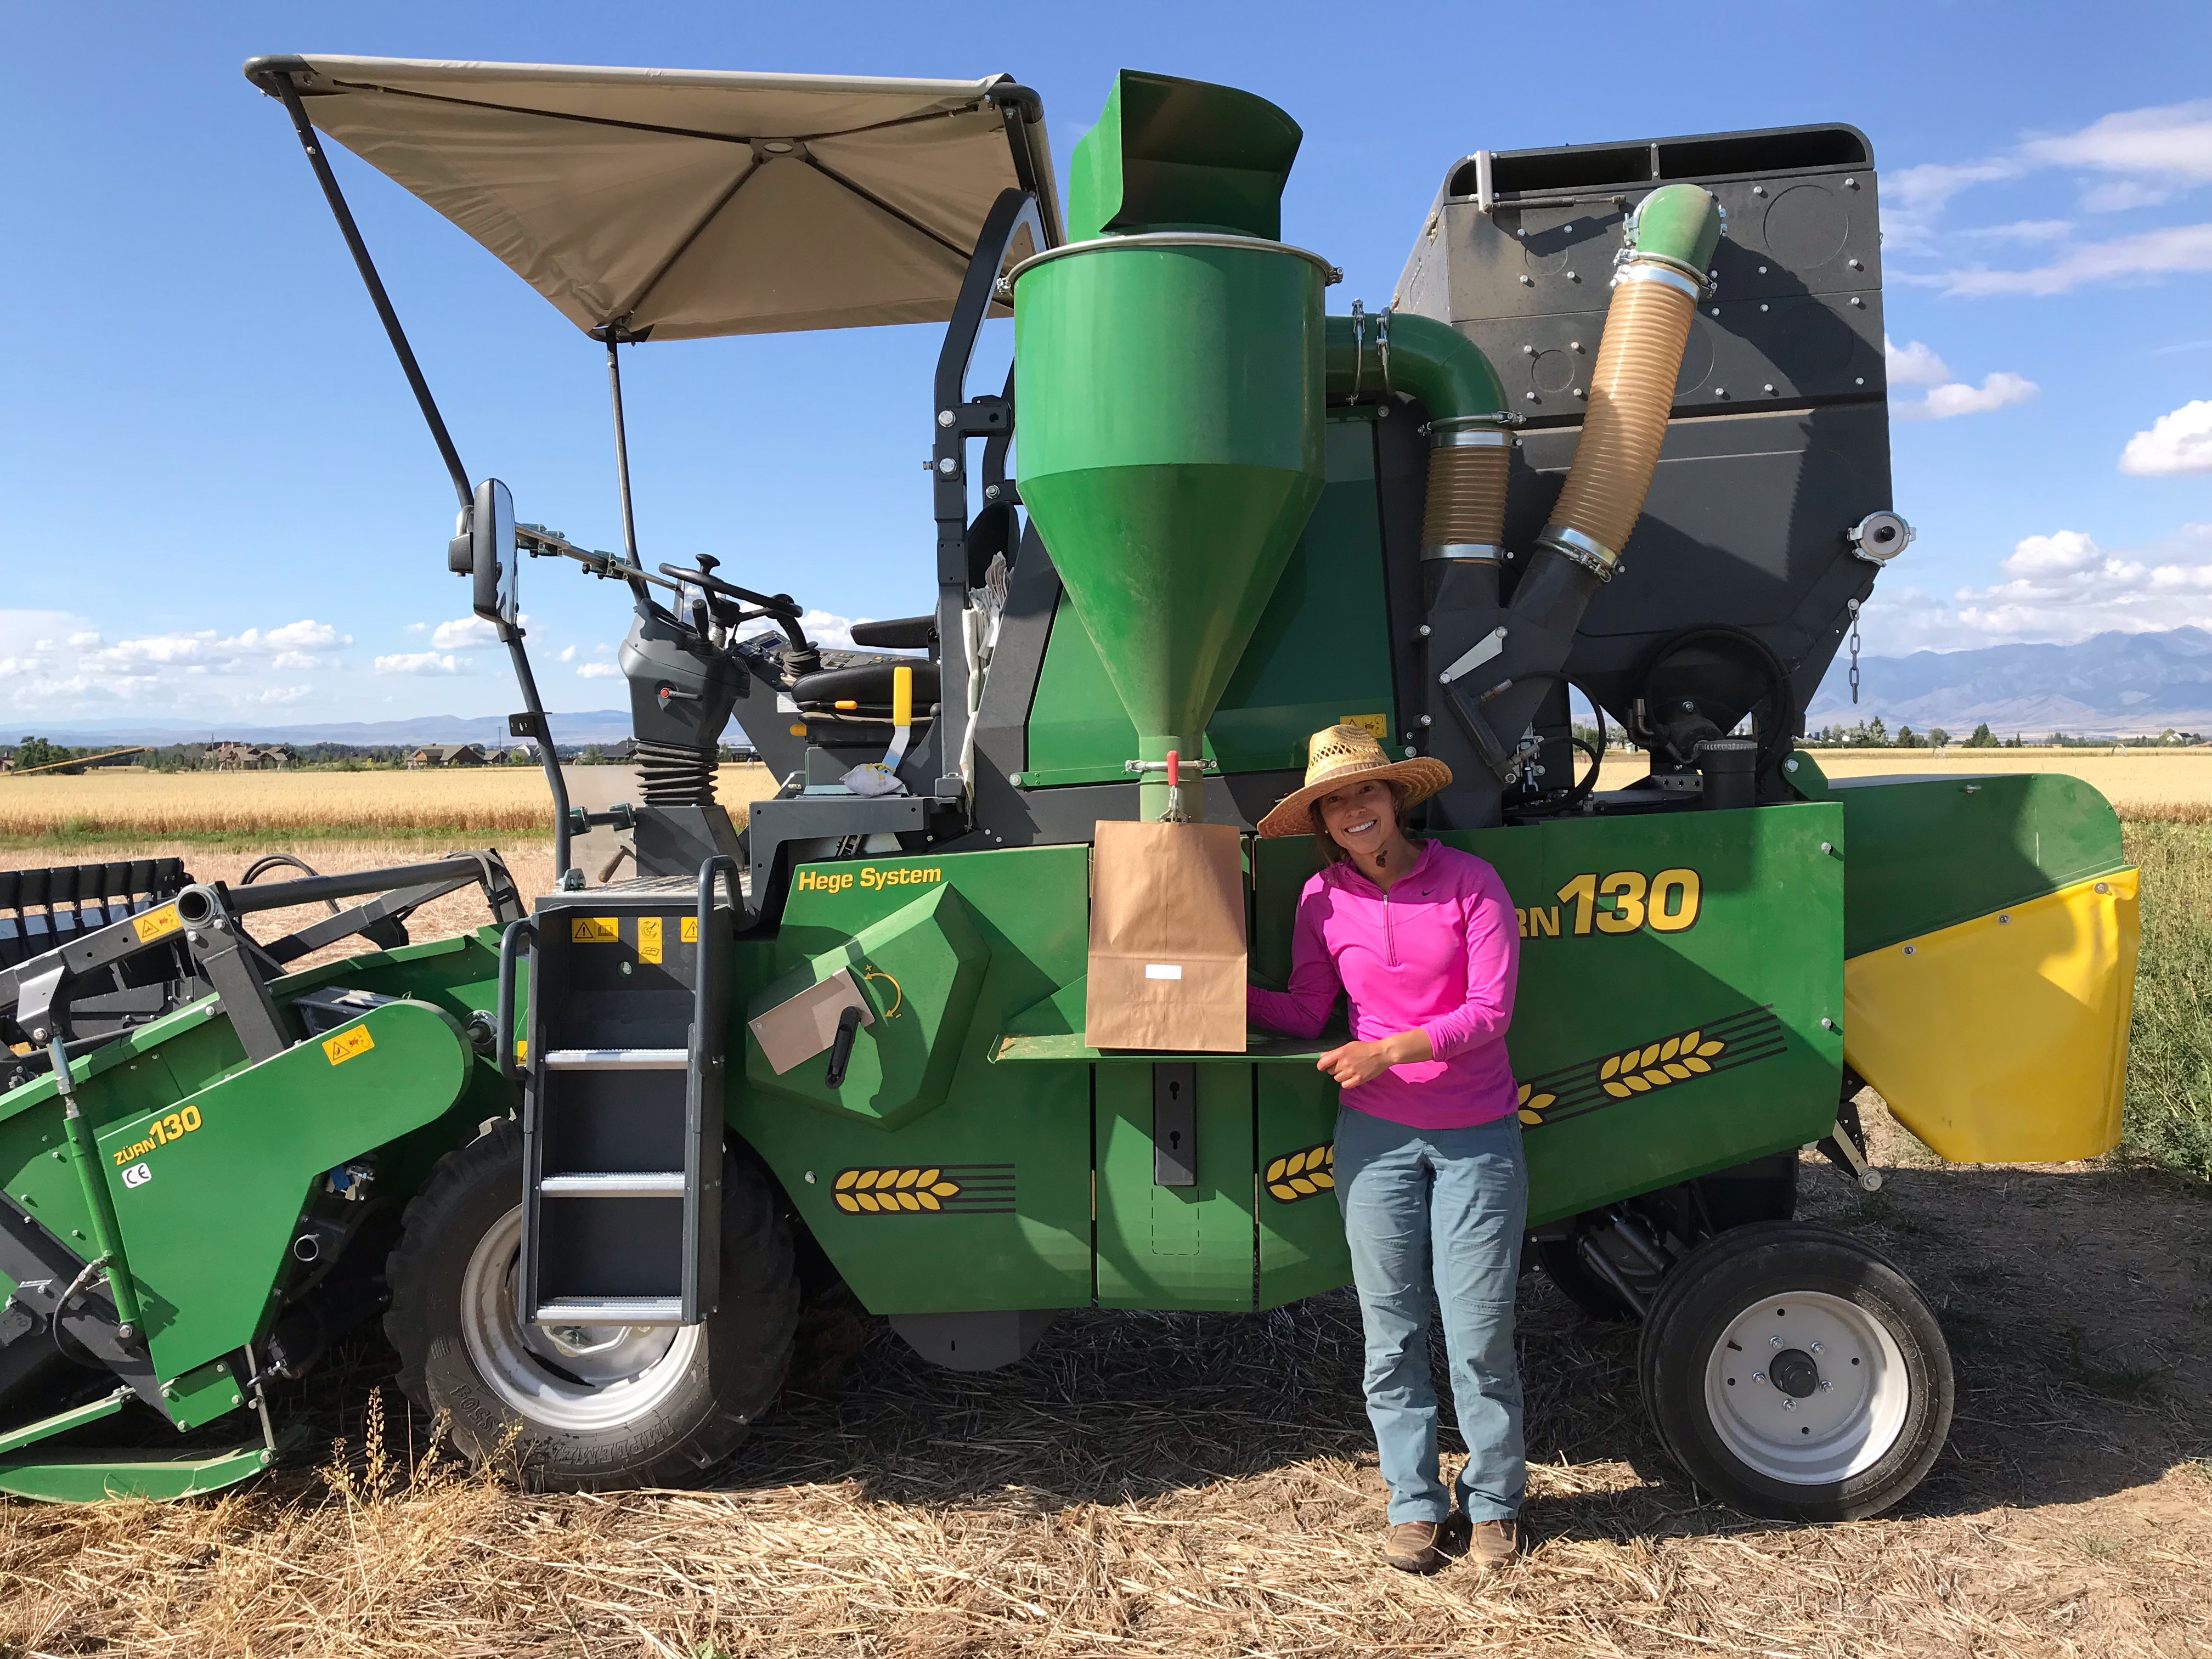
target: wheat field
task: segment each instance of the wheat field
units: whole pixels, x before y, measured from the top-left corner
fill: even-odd
[[[20,838],[196,835],[301,831],[360,836],[443,830],[550,835],[551,813],[547,784],[538,769],[501,766],[456,770],[329,772],[160,772],[123,767],[96,769],[76,776],[0,777],[0,836]],[[775,787],[764,765],[745,764],[719,769],[718,795],[742,823],[745,805]],[[597,804],[611,785],[621,798],[635,799],[629,768],[568,768],[571,800]]]

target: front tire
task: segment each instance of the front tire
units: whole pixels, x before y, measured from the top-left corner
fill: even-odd
[[[519,1126],[510,1122],[443,1158],[405,1212],[402,1237],[387,1269],[393,1295],[385,1328],[401,1358],[400,1386],[422,1407],[446,1414],[455,1446],[475,1462],[513,1455],[529,1483],[550,1490],[578,1491],[687,1484],[728,1455],[779,1393],[788,1369],[799,1303],[790,1234],[764,1178],[751,1163],[724,1153],[721,1291],[718,1309],[696,1327],[539,1327],[519,1321],[514,1285],[520,1255],[523,1147]]]
[[[1663,1444],[1698,1484],[1749,1514],[1785,1520],[1844,1521],[1877,1514],[1899,1501],[1926,1475],[1947,1437],[1955,1398],[1948,1352],[1934,1315],[1911,1282],[1890,1261],[1847,1234],[1818,1224],[1772,1221],[1728,1231],[1692,1252],[1668,1277],[1646,1319],[1638,1364],[1643,1395]]]

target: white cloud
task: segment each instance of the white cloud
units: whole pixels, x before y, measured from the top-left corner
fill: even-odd
[[[1986,587],[1961,586],[1945,599],[1916,588],[1878,588],[1862,615],[1868,650],[1887,657],[1920,649],[1952,649],[2013,641],[2075,641],[2103,631],[2148,632],[2188,625],[2212,629],[2212,523],[2194,523],[2155,543],[2116,552],[2106,550],[2086,532],[2063,530],[2021,539],[2001,563],[2001,580]]]
[[[2101,563],[2105,556],[2094,540],[2084,532],[2063,529],[2050,535],[2032,536],[2021,540],[2002,563],[2002,568],[2009,576],[2023,578],[2067,574],[2084,570]]]
[[[2125,446],[2118,464],[2121,472],[2146,477],[2212,471],[2212,399],[2191,401],[2156,420],[2149,429],[2136,433]]]
[[[2086,283],[2146,278],[2180,272],[2212,270],[2212,223],[2164,227],[2127,237],[2075,246],[2045,265],[2019,270],[2001,270],[1976,267],[1952,270],[1930,277],[1905,277],[1905,281],[1940,287],[1947,295],[1973,297],[2011,294],[2042,296],[2064,293]]]
[[[2045,264],[2029,270],[1993,270],[1980,265],[1930,274],[1909,269],[1911,256],[1928,253],[1937,240],[1938,223],[1954,196],[1978,185],[2009,181],[2053,167],[2075,171],[2082,210],[2100,214],[2160,205],[2182,189],[2212,182],[2212,100],[2111,113],[2073,132],[2031,136],[2004,152],[1970,162],[1927,164],[1898,170],[1886,182],[1882,229],[1886,248],[1899,259],[1892,274],[1898,282],[1936,287],[1950,295],[2052,295],[2092,283],[2148,280],[2179,272],[2212,269],[2212,225],[2180,225],[2100,242],[2075,244],[2075,228],[2063,220],[2036,219],[1945,233],[1945,240],[1978,239],[2042,243],[2063,250]]]
[[[590,679],[621,678],[621,671],[616,665],[605,662],[593,661],[582,664],[576,671],[580,678]]]
[[[494,625],[480,617],[472,616],[438,623],[433,634],[431,642],[434,648],[440,651],[459,649],[497,642],[498,634]]]
[[[472,672],[472,665],[469,659],[434,652],[381,655],[374,659],[374,670],[378,674],[459,675]]]
[[[2080,195],[2080,204],[2086,212],[2113,212],[2161,205],[2174,193],[2171,190],[2129,179],[2103,181],[2083,188]]]
[[[576,655],[576,648],[573,644],[562,649],[556,655],[556,660],[565,663],[573,661]]]
[[[836,649],[859,649],[851,638],[850,629],[857,623],[873,619],[866,617],[848,617],[811,608],[803,613],[799,623],[808,640],[817,646]]]
[[[2067,237],[2074,228],[2071,222],[2063,220],[2024,220],[2004,224],[1975,228],[1963,232],[1964,235],[1976,239],[2032,242],[2057,240]]]
[[[2020,147],[2022,157],[2041,165],[2082,167],[2100,171],[2129,174],[2167,174],[2197,183],[2212,182],[2212,100],[2108,114],[2073,134],[2031,139]]]
[[[1893,384],[1934,385],[1946,381],[1952,371],[1931,348],[1916,340],[1899,348],[1885,333],[1883,343],[1887,379]]]
[[[1898,419],[1942,419],[1987,411],[2033,398],[2039,390],[2036,384],[2018,374],[2007,372],[1996,372],[1985,376],[1979,388],[1961,381],[1932,386],[1923,399],[1891,403],[1892,416]]]

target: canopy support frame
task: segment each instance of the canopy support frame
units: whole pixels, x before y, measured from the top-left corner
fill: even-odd
[[[290,73],[273,72],[262,83],[282,100],[420,408],[465,512],[473,505],[473,489],[444,420],[302,102]]]

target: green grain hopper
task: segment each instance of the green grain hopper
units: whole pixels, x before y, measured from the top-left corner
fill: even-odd
[[[1873,1191],[1852,1099],[1869,1083],[1936,1152],[1961,1160],[2083,1158],[2114,1144],[2134,956],[2134,884],[2107,805],[2058,776],[1829,780],[1793,739],[1850,617],[1911,533],[1890,502],[1875,173],[1864,136],[1838,125],[1470,155],[1451,163],[1388,304],[1328,303],[1329,259],[1284,240],[1279,198],[1300,138],[1287,114],[1237,90],[1125,71],[1073,158],[1065,229],[1038,97],[1016,82],[868,80],[307,57],[254,59],[247,76],[288,111],[424,410],[462,514],[447,556],[518,668],[517,731],[545,746],[560,885],[525,915],[489,854],[359,877],[213,887],[151,868],[27,872],[0,892],[0,1002],[16,1053],[0,1120],[0,1489],[53,1498],[206,1490],[276,1456],[287,1386],[333,1335],[380,1315],[408,1391],[478,1455],[511,1443],[533,1480],[582,1489],[698,1479],[775,1405],[805,1302],[848,1294],[935,1361],[978,1370],[1019,1361],[1071,1308],[1261,1310],[1348,1282],[1330,1168],[1336,1102],[1307,1044],[1253,1031],[1242,1054],[1101,1049],[1084,1027],[1091,854],[1098,825],[1171,813],[1162,768],[1178,755],[1185,806],[1238,832],[1251,973],[1279,984],[1311,846],[1248,833],[1300,775],[1309,733],[1347,721],[1453,767],[1425,828],[1492,861],[1515,896],[1526,946],[1511,1049],[1534,1183],[1528,1257],[1595,1317],[1642,1321],[1641,1390],[1658,1439],[1698,1483],[1759,1514],[1847,1518],[1894,1503],[1936,1458],[1951,1414],[1950,1361],[1929,1308],[1898,1270],[1850,1235],[1792,1219],[1805,1148]],[[701,337],[896,323],[945,325],[930,409],[934,605],[854,629],[853,650],[811,640],[782,571],[643,556],[622,476],[620,551],[518,520],[504,486],[465,471],[347,209],[325,143],[349,149],[467,230],[606,351],[619,439],[621,355]],[[529,666],[514,578],[530,559],[577,564],[626,591],[638,799],[605,812],[568,806]],[[733,718],[781,783],[738,830],[714,797],[715,748]],[[478,933],[424,944],[394,930],[422,894],[474,880],[492,915]],[[1574,696],[1650,757],[1648,779],[1602,789]],[[995,392],[966,384],[983,324],[1012,316],[1016,361]],[[263,908],[326,896],[359,902],[283,940],[252,930]],[[628,867],[570,868],[581,830],[619,836]],[[287,965],[349,933],[364,953],[301,974]]]

